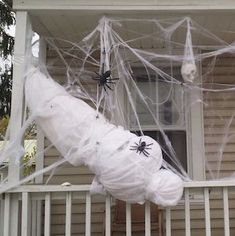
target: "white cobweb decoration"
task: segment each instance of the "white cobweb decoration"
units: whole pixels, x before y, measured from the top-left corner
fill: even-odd
[[[50,76],[64,86],[70,94],[84,101],[96,110],[97,114],[102,113],[108,120],[112,124],[123,127],[140,136],[147,135],[158,141],[163,153],[163,159],[162,169],[170,170],[185,181],[193,180],[195,173],[190,172],[197,156],[204,157],[205,165],[204,175],[208,179],[219,179],[233,176],[234,170],[226,167],[232,160],[234,133],[234,122],[233,101],[235,97],[233,79],[229,79],[233,73],[233,55],[235,47],[219,38],[188,18],[172,19],[145,19],[141,20],[133,19],[115,19],[103,17],[95,29],[79,42],[71,42],[65,39],[44,38],[52,54],[57,56],[45,63],[39,60],[37,65],[41,72]],[[27,126],[35,119],[35,114],[30,115],[17,139],[12,141],[3,149],[0,160],[3,164],[10,156],[15,156],[17,162],[23,154],[21,139]],[[8,183],[6,179],[1,186],[3,191],[26,182],[47,171],[55,169],[67,160],[62,158],[50,166],[36,172],[16,183]],[[209,42],[219,49],[203,51],[203,42]],[[137,31],[131,27],[138,22],[143,30]],[[201,140],[195,139],[197,128],[200,129]],[[194,37],[201,42],[194,45]],[[221,65],[229,67],[227,72]],[[222,72],[224,77],[217,75]],[[59,139],[63,140],[63,133]],[[198,124],[192,123],[197,120]],[[41,115],[46,117],[47,113]],[[27,71],[26,76],[31,72]]]

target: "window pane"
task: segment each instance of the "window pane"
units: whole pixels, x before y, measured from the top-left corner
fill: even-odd
[[[184,93],[183,89],[184,88],[179,85],[168,83],[163,81],[159,81],[158,84],[158,95],[159,113],[159,119],[162,125],[168,126],[171,125],[184,126]]]
[[[186,139],[186,132],[184,131],[166,131],[165,133],[170,141],[174,150],[176,154],[176,157],[186,171],[187,171],[187,158]],[[160,145],[162,147],[162,151],[164,160],[165,160],[175,168],[178,170],[177,166],[174,163],[171,159],[163,150],[165,150],[168,154],[170,153],[169,149],[166,145],[160,132],[158,131],[144,131],[144,134],[151,137],[157,141]],[[140,135],[140,132],[138,131],[134,132],[138,135]]]
[[[170,141],[175,153],[175,157],[185,170],[187,171],[187,149],[186,138],[185,111],[185,102],[186,96],[184,92],[184,88],[181,84],[183,81],[180,72],[180,67],[175,66],[169,73],[170,67],[165,67],[161,69],[166,73],[171,74],[173,78],[179,81],[180,83],[173,83],[168,80],[171,78],[163,78],[155,73],[150,71],[147,72],[140,68],[134,71],[135,75],[136,83],[144,98],[148,105],[148,108],[145,105],[142,98],[136,94],[135,100],[136,104],[136,110],[140,123],[143,129],[149,129],[152,131],[144,131],[144,134],[157,140],[162,148],[164,159],[175,168],[180,171],[180,169],[174,161],[174,155],[166,144],[161,133],[160,134],[159,128],[154,121],[153,117],[148,109],[149,107]],[[131,126],[136,128],[135,118],[132,113]],[[140,132],[135,132],[140,136]],[[153,127],[157,127],[155,131]]]
[[[137,95],[136,98],[136,111],[138,115],[138,119],[139,119],[141,125],[153,125],[155,124],[152,114],[151,116],[151,112],[154,114],[156,114],[156,105],[155,107],[156,99],[156,83],[154,82],[138,82],[137,85],[142,94],[145,98],[144,102],[143,99],[141,97]],[[132,114],[133,118],[132,119],[134,122],[135,118],[135,117],[133,113]],[[145,103],[146,101],[147,105]]]
[[[156,125],[153,116],[158,120],[162,128],[172,126],[181,128],[185,126],[185,105],[184,107],[185,96],[184,89],[182,85],[177,83],[172,83],[153,72],[149,71],[145,71],[139,68],[134,70],[135,77],[136,81],[136,85],[141,93],[141,95],[134,89],[132,90],[135,102],[137,115],[141,125],[148,126]],[[182,83],[182,78],[178,67],[175,67],[172,72],[175,79]],[[136,125],[136,118],[133,111],[131,111],[131,125],[132,127]]]

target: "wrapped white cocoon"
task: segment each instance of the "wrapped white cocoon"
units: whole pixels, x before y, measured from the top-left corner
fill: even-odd
[[[153,175],[149,184],[147,188],[146,198],[155,203],[163,206],[176,205],[177,203],[181,198],[183,191],[183,184],[181,180],[177,175],[172,172],[168,170],[161,169]]]
[[[183,188],[181,179],[169,171],[163,173],[160,169],[162,164],[162,153],[159,144],[154,140],[147,136],[143,136],[139,137],[122,127],[110,124],[101,114],[97,114],[97,112],[82,100],[73,97],[66,92],[64,88],[36,69],[27,76],[25,87],[26,101],[28,106],[35,117],[37,123],[45,133],[45,135],[65,158],[73,165],[87,165],[96,176],[91,187],[91,191],[101,193],[108,192],[118,199],[127,201],[133,203],[143,203],[146,199],[164,205],[169,205],[176,204],[181,197]]]

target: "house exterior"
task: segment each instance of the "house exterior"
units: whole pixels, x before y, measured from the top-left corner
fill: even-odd
[[[132,222],[136,216],[130,213],[136,209],[129,204],[125,205],[121,221],[114,222],[117,215],[118,203],[110,196],[90,196],[89,187],[94,175],[85,167],[73,167],[69,164],[64,165],[62,169],[57,169],[53,175],[49,172],[35,178],[35,184],[20,186],[5,193],[2,197],[0,211],[0,235],[6,236],[73,235],[129,235],[151,235],[162,234],[168,236],[196,235],[205,236],[235,235],[234,223],[235,219],[235,182],[230,180],[216,181],[209,181],[209,174],[206,169],[205,156],[212,166],[212,171],[216,172],[216,164],[213,165],[215,151],[221,141],[221,127],[226,125],[226,118],[218,120],[209,108],[201,103],[190,110],[190,125],[191,135],[189,141],[190,148],[185,151],[186,165],[189,173],[194,181],[184,183],[185,191],[182,199],[176,207],[159,207],[158,225],[156,229],[152,220],[154,206],[146,203],[142,212],[141,226],[138,231],[132,232],[135,226]],[[13,0],[16,13],[16,23],[15,63],[13,79],[11,137],[15,137],[21,128],[24,117],[24,74],[27,58],[27,47],[31,28],[40,35],[56,38],[64,38],[71,41],[79,41],[94,27],[102,16],[134,18],[159,17],[177,17],[186,15],[191,17],[210,31],[220,31],[219,37],[228,42],[234,42],[233,37],[225,32],[234,31],[235,25],[235,3],[231,0],[220,1],[184,0],[166,1],[168,0],[128,1],[104,0],[100,1],[58,0],[23,0]],[[233,84],[235,57],[225,54],[214,65],[214,69],[211,75],[216,83]],[[214,108],[222,116],[231,116],[235,106],[234,104],[235,94],[231,92],[228,102],[210,93],[200,93],[195,96],[205,99],[209,102],[216,104]],[[234,154],[235,150],[234,141],[230,140],[225,148],[220,177],[226,177],[233,173],[235,166]],[[53,147],[44,154],[40,154],[36,161],[36,170],[48,166],[59,158],[59,152]],[[56,59],[55,51],[41,39],[39,57],[48,64]],[[21,178],[20,166],[11,158],[8,172],[9,183]],[[39,129],[37,139],[38,152],[51,144]],[[218,46],[209,40],[203,43],[203,50],[209,51]],[[61,82],[65,72],[59,70],[51,72],[56,80]],[[154,50],[160,46],[144,42],[141,48]],[[206,61],[200,64],[202,74],[208,68]],[[156,131],[146,124],[146,132],[152,132]],[[211,136],[211,129],[217,130]],[[68,181],[71,185],[62,184]],[[182,133],[187,129],[181,128]],[[193,99],[194,94],[188,99]],[[58,63],[58,69],[62,66]],[[211,126],[212,121],[215,126]]]

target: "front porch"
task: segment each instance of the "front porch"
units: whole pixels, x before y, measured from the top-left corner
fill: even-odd
[[[112,227],[114,216],[113,207],[116,201],[109,196],[91,196],[89,192],[90,185],[70,186],[64,186],[52,185],[48,186],[42,185],[24,185],[4,194],[1,201],[1,235],[5,236],[9,235],[9,228],[11,219],[10,210],[12,198],[17,196],[20,204],[20,212],[18,218],[21,233],[19,235],[25,236],[54,235],[64,235],[68,236],[73,235],[103,235],[107,236],[114,235],[144,235],[148,236],[153,235],[158,235],[157,231],[151,231],[151,220],[150,205],[147,201],[145,205],[145,219],[144,226],[137,232],[132,232],[132,228],[131,209],[130,204],[126,204],[126,219],[124,232],[114,232]],[[234,210],[234,206],[235,194],[234,190],[235,184],[231,181],[209,181],[205,182],[189,182],[184,184],[185,187],[184,196],[178,205],[174,207],[161,208],[163,215],[162,226],[163,224],[163,235],[169,236],[196,235],[204,236],[219,235],[229,236],[234,234],[234,221],[235,217]]]
[[[23,185],[0,195],[0,236],[47,236],[51,235],[58,236],[78,236],[85,235],[102,236],[159,235],[159,230],[154,228],[150,203],[146,203],[142,218],[144,219],[138,231],[132,232],[133,227],[131,209],[131,205],[126,203],[125,212],[125,219],[120,228],[126,229],[122,232],[114,232],[115,218],[115,207],[118,203],[111,196],[89,195],[90,185],[83,184],[89,181],[92,174],[69,168],[60,175],[55,175],[51,185],[44,185],[47,175],[37,177],[34,185]],[[163,1],[158,4],[150,2],[145,5],[141,3],[135,4],[131,1],[125,3],[111,4],[104,0],[102,6],[94,2],[88,4],[80,3],[70,0],[65,7],[63,1],[43,1],[45,4],[30,0],[22,1],[14,0],[17,14],[16,42],[12,110],[12,118],[11,137],[15,137],[21,128],[25,115],[23,86],[24,82],[24,74],[27,58],[27,47],[29,32],[32,25],[33,30],[46,37],[65,38],[71,41],[80,39],[91,29],[101,16],[107,13],[112,16],[137,17],[155,16],[156,12],[160,18],[184,15],[189,12],[193,19],[213,30],[232,30],[234,26],[234,13],[235,5],[227,0],[222,6],[209,1],[207,5],[203,2],[194,1],[195,7],[185,1],[178,1],[178,5],[167,4]],[[163,236],[212,236],[230,236],[235,234],[235,181],[224,180],[222,181],[197,181],[184,183],[184,196],[177,206],[170,208],[159,207],[159,211],[162,217],[161,223],[157,222],[163,229]],[[192,163],[191,170],[196,180],[203,180],[208,179],[197,170],[201,170],[206,175],[204,163],[204,155],[198,154],[200,147],[204,145],[203,132],[192,126],[193,134],[198,141],[193,148],[191,155],[196,154]],[[37,171],[57,161],[59,155],[55,149],[49,150],[49,154],[42,151],[51,144],[45,143],[45,136],[39,130],[37,144],[40,154],[36,162]],[[211,135],[210,130],[211,114],[203,116],[202,107],[198,107],[196,113],[200,116],[193,116],[193,124],[203,117],[207,126],[207,143],[209,143],[207,153],[209,161],[213,162],[214,154],[219,138]],[[60,62],[55,60],[55,52],[46,46],[45,41],[41,41],[40,50],[40,59],[49,63],[53,60],[55,78],[61,82],[64,76],[64,72]],[[223,67],[215,67],[220,74],[220,82],[226,80],[227,84],[232,83],[230,77],[224,77],[225,70],[234,68],[230,58],[225,58],[220,61]],[[9,184],[20,179],[20,163],[16,163],[13,156],[9,165]],[[142,40],[141,43],[133,42],[133,47],[155,50],[164,45],[153,44],[149,41]],[[233,170],[233,146],[229,146],[230,150],[226,157],[225,176]],[[222,32],[219,36],[230,42],[234,40],[229,33]],[[201,49],[211,49],[219,45],[213,45],[209,39]],[[63,181],[72,182],[71,186],[60,186]],[[179,33],[175,36],[180,42],[184,40]],[[134,29],[139,31],[138,25],[133,25]],[[230,114],[229,105],[225,112]],[[217,12],[210,12],[211,8]],[[199,37],[196,42],[201,43]],[[220,129],[217,136],[221,135]],[[213,103],[217,99],[213,97]],[[148,31],[152,29],[141,29]],[[203,147],[200,151],[204,153]]]

